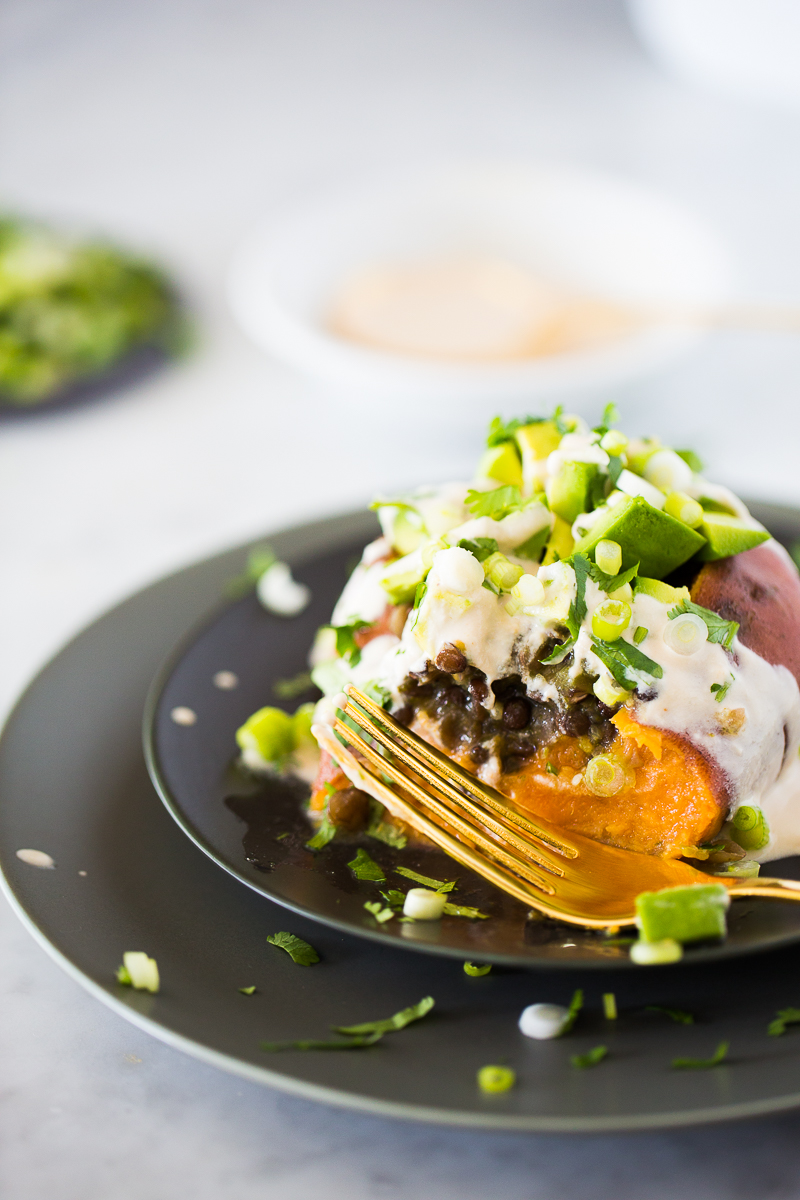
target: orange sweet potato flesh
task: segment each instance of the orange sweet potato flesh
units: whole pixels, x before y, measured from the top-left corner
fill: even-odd
[[[719,832],[729,803],[721,773],[689,741],[675,734],[661,731],[661,759],[632,739],[618,735],[608,752],[627,768],[630,783],[615,795],[606,798],[592,794],[580,774],[589,760],[577,739],[563,737],[537,753],[519,773],[503,776],[498,787],[522,810],[538,815],[557,825],[609,845],[667,857],[679,857],[683,849],[706,842]],[[547,772],[548,761],[558,774]]]
[[[740,624],[738,636],[741,642],[771,664],[785,666],[800,684],[800,576],[791,561],[766,543],[735,556],[706,564],[701,569],[691,589],[691,597],[694,602]]]

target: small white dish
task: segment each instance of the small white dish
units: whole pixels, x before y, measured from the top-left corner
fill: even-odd
[[[233,312],[248,335],[264,349],[374,411],[379,402],[402,402],[405,412],[451,415],[457,401],[460,420],[483,419],[505,403],[574,400],[605,393],[656,371],[698,343],[703,329],[675,319],[646,326],[599,347],[533,359],[488,363],[450,362],[379,351],[335,335],[326,328],[327,315],[336,292],[353,273],[384,263],[405,263],[459,256],[489,256],[512,262],[573,292],[593,294],[622,304],[690,308],[717,305],[730,297],[732,271],[728,256],[713,234],[693,216],[661,194],[625,179],[572,167],[468,162],[388,175],[316,195],[304,203],[267,215],[241,244],[230,270],[228,293]]]

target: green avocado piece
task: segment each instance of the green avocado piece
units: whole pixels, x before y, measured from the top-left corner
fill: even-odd
[[[645,940],[656,941],[671,938],[681,943],[711,938],[724,938],[726,934],[726,913],[730,903],[728,889],[722,884],[695,884],[669,888],[654,892],[645,892],[636,897],[637,923]]]
[[[549,483],[546,490],[547,497],[551,510],[571,525],[580,513],[587,512],[589,491],[593,479],[597,473],[597,465],[592,463],[567,461],[563,463],[557,474]]]
[[[662,579],[704,547],[705,539],[700,533],[651,505],[641,497],[627,497],[608,510],[576,544],[573,550],[592,556],[599,541],[609,539],[620,544],[622,551],[622,571],[638,563],[641,576]]]
[[[520,457],[514,442],[505,442],[499,446],[493,447],[485,451],[479,463],[478,472],[480,477],[495,480],[504,484],[517,486],[521,488],[523,484],[523,477]]]
[[[748,523],[737,517],[723,513],[706,512],[700,530],[707,540],[707,544],[701,549],[700,558],[704,561],[711,561],[735,555],[761,544],[770,537],[769,533]]]
[[[674,606],[690,599],[689,589],[685,587],[675,588],[659,580],[638,576],[635,582],[635,592],[650,595],[662,603]]]

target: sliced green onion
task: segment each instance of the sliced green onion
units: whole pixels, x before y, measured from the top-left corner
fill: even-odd
[[[592,618],[592,631],[595,636],[605,641],[614,641],[620,637],[629,624],[632,613],[631,606],[625,600],[609,599],[602,602],[594,612]]]
[[[635,644],[639,645],[644,641],[648,634],[648,629],[642,626],[638,626],[634,633],[633,639]]]
[[[761,809],[751,806],[741,806],[736,812],[732,819],[733,832],[732,837],[744,850],[755,851],[762,849],[769,841],[769,828]]]
[[[612,456],[617,456],[626,448],[629,440],[625,434],[618,430],[614,429],[610,429],[602,438],[600,442],[600,447]]]
[[[702,619],[693,613],[685,613],[668,621],[663,634],[663,640],[670,649],[683,656],[689,656],[701,649],[708,639],[708,627]]]
[[[506,556],[499,552],[494,552],[483,563],[485,577],[499,589],[503,591],[510,591],[519,581],[523,575],[523,568],[511,563]]]
[[[116,974],[119,982],[127,984],[138,990],[147,990],[153,993],[158,993],[160,986],[159,973],[156,960],[143,952],[124,952],[123,957],[123,964]]]
[[[511,589],[511,596],[523,606],[538,606],[544,603],[545,595],[544,585],[537,575],[523,573],[517,582]]]
[[[614,576],[619,573],[622,563],[622,550],[620,544],[609,539],[604,539],[597,543],[595,551],[595,564],[607,575]]]
[[[584,771],[584,780],[589,791],[598,796],[609,797],[621,791],[629,781],[629,774],[617,760],[608,755],[598,755],[591,759]]]
[[[634,942],[630,949],[630,958],[639,965],[663,965],[679,961],[683,955],[683,948],[681,944],[673,939],[667,938],[653,943],[643,939]]]
[[[752,859],[745,858],[737,861],[729,862],[722,865],[712,873],[718,876],[725,876],[741,878],[754,878],[758,876],[760,871],[760,864]]]
[[[412,888],[406,895],[403,908],[404,915],[419,920],[439,920],[444,913],[446,901],[444,893],[421,888]]]
[[[604,1015],[607,1020],[616,1020],[618,1016],[616,998],[614,993],[605,993],[603,996]]]
[[[490,1065],[481,1068],[477,1073],[477,1079],[478,1085],[482,1091],[489,1094],[502,1093],[512,1088],[516,1081],[516,1074],[512,1069],[504,1066]]]
[[[492,968],[491,964],[475,964],[467,961],[463,965],[463,970],[465,974],[471,977],[480,977],[486,975],[491,972]]]
[[[702,522],[704,514],[702,507],[699,502],[682,492],[672,492],[667,498],[664,508],[666,513],[691,528],[697,528]]]

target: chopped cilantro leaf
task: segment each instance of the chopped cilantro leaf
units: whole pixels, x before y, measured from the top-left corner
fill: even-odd
[[[715,696],[717,702],[722,702],[727,694],[731,685],[734,681],[735,677],[731,674],[730,679],[723,684],[717,683],[711,685],[710,690]]]
[[[576,989],[573,994],[572,998],[569,1005],[567,1018],[558,1036],[562,1036],[571,1031],[583,1006],[584,994],[582,989]]]
[[[649,632],[647,628],[639,625],[634,632],[634,643],[638,646],[645,640]]]
[[[587,613],[587,608],[585,596],[586,580],[590,572],[590,562],[583,554],[577,553],[569,561],[573,568],[576,579],[576,591],[575,598],[571,603],[565,623],[570,634],[566,641],[555,646],[548,656],[540,660],[543,664],[550,665],[561,662],[577,641],[581,625]]]
[[[490,491],[478,491],[471,488],[467,493],[465,504],[475,517],[488,517],[494,520],[501,520],[512,512],[520,511],[525,507],[527,502],[522,499],[520,489],[515,485],[505,485]]]
[[[408,840],[405,834],[379,816],[373,816],[365,832],[368,836],[396,849],[403,849],[406,845]]]
[[[385,1019],[369,1022],[347,1027],[331,1027],[336,1032],[350,1036],[358,1036],[373,1033],[383,1034],[401,1030],[411,1023],[420,1019],[426,1015],[434,1008],[435,1002],[432,996],[426,996],[417,1003],[406,1008]]]
[[[317,951],[309,944],[302,939],[288,932],[278,932],[267,937],[267,942],[286,951],[296,964],[305,966],[312,965],[320,961]]]
[[[256,988],[253,984],[252,986],[239,988],[238,990],[241,994],[250,996],[256,993]]]
[[[458,546],[465,549],[471,553],[477,558],[479,562],[483,562],[492,554],[498,552],[499,548],[498,542],[493,538],[488,538],[482,537],[474,539],[462,539],[458,542]]]
[[[609,575],[604,572],[593,562],[587,560],[591,577],[598,587],[610,594],[632,581],[638,573],[639,565],[638,563],[624,572],[616,575]]]
[[[306,848],[315,851],[323,849],[336,836],[336,827],[330,820],[326,812],[323,818],[316,833],[306,844]]]
[[[570,1061],[573,1066],[580,1069],[586,1069],[598,1065],[608,1054],[607,1046],[599,1045],[585,1053],[571,1056]]]
[[[280,699],[291,699],[301,695],[315,687],[309,671],[303,671],[291,678],[276,680],[273,685],[273,691]]]
[[[349,623],[338,626],[330,625],[326,627],[334,630],[336,637],[336,652],[338,657],[343,658],[352,666],[357,665],[361,657],[361,650],[355,640],[355,633],[369,626],[369,622],[359,619],[355,619]]]
[[[486,975],[491,972],[492,968],[491,964],[477,964],[467,961],[463,965],[463,970],[465,974],[471,977],[481,977]]]
[[[692,1013],[687,1011],[658,1005],[649,1005],[645,1007],[645,1011],[659,1013],[667,1016],[676,1023],[688,1025],[693,1024],[695,1019]]]
[[[663,669],[635,646],[621,638],[613,642],[592,638],[591,642],[593,651],[610,672],[617,683],[628,691],[634,691],[638,685],[638,681],[631,673],[631,669],[658,678],[663,676]]]
[[[559,767],[552,763],[553,762],[548,761],[545,768],[546,772],[552,775],[557,776],[559,775],[560,771]]]
[[[437,891],[446,893],[455,889],[457,883],[457,879],[452,881],[440,881],[420,874],[408,868],[402,866],[395,868],[395,873],[400,874],[420,884]]]
[[[383,906],[377,901],[368,901],[364,903],[364,908],[373,915],[378,924],[382,924],[394,918],[394,912],[392,908]]]
[[[405,900],[405,893],[397,889],[388,889],[385,891],[381,890],[381,894],[387,903],[391,907],[396,910],[402,910]]]
[[[382,1033],[373,1033],[363,1037],[352,1037],[346,1040],[302,1040],[279,1042],[260,1042],[261,1051],[270,1052],[276,1052],[288,1050],[298,1050],[302,1051],[317,1050],[352,1050],[372,1046],[382,1038]]]
[[[539,562],[542,552],[549,538],[551,530],[549,522],[523,543],[513,549],[512,553],[517,557],[530,561]]]
[[[493,448],[509,441],[513,441],[517,430],[526,425],[543,423],[544,418],[531,417],[513,418],[505,423],[500,416],[495,416],[490,424],[486,442],[487,448]]]
[[[712,1057],[707,1059],[679,1058],[672,1059],[672,1067],[676,1069],[707,1069],[715,1067],[725,1060],[729,1049],[729,1043],[723,1041],[718,1046]]]
[[[367,853],[363,848],[358,848],[355,858],[346,864],[357,879],[365,881],[384,882],[386,877],[383,870]]]
[[[780,1036],[784,1034],[788,1025],[791,1024],[800,1023],[800,1009],[795,1007],[790,1007],[778,1011],[775,1018],[771,1021],[768,1027],[767,1032],[769,1036]]]
[[[473,907],[445,903],[443,912],[446,915],[462,917],[473,920],[478,919],[489,919],[488,915]]]
[[[739,627],[738,622],[726,620],[714,612],[695,604],[689,600],[684,600],[667,614],[670,620],[686,613],[691,613],[700,617],[705,623],[708,629],[708,642],[721,645],[726,650],[730,648]]]

